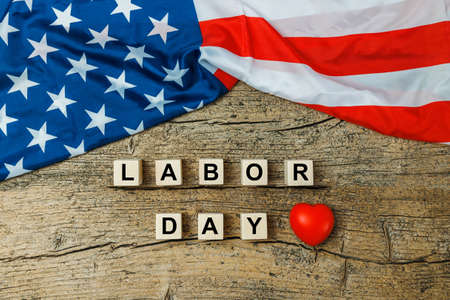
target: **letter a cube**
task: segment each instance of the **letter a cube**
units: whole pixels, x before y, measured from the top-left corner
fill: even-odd
[[[182,161],[179,159],[175,159],[171,160],[155,160],[155,169],[156,185],[161,186],[169,186],[182,185],[183,180],[182,179]]]
[[[198,240],[223,240],[224,232],[224,219],[223,214],[219,213],[198,213]]]

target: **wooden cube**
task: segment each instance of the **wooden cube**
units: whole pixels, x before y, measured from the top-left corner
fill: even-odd
[[[285,160],[285,184],[289,186],[313,186],[314,182],[313,161],[311,160]]]
[[[156,214],[156,219],[155,226],[156,232],[155,237],[156,235],[156,240],[177,240],[182,239],[182,215],[179,213],[174,213],[170,214]]]
[[[199,159],[199,185],[224,185],[224,164],[223,159]]]
[[[263,159],[245,159],[241,161],[241,184],[248,186],[260,186],[268,184],[268,164],[267,160]]]
[[[175,159],[171,160],[155,160],[155,173],[156,185],[161,186],[169,186],[182,185],[183,180],[182,179],[182,161],[179,159]]]
[[[198,213],[198,240],[223,240],[224,232],[224,219],[223,214],[219,213]]]
[[[268,235],[267,218],[267,213],[243,213],[240,218],[241,234],[241,240],[263,240],[267,239]]]
[[[128,160],[115,160],[113,163],[113,182],[114,186],[138,186],[142,184],[143,180],[143,175],[142,160],[138,159],[130,159]]]

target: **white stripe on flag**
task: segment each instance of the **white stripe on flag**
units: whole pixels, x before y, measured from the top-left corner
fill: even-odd
[[[403,29],[411,28],[450,20],[446,10],[444,1],[428,1],[425,10],[423,0],[411,0],[398,3],[354,11],[331,13],[319,15],[302,16],[269,21],[272,26],[284,37],[299,37],[303,36],[314,37],[327,37],[340,36],[363,33],[373,33]]]
[[[218,18],[223,18],[241,15],[264,17],[271,20],[310,15],[323,14],[352,11],[375,7],[385,6],[391,4],[410,1],[406,0],[318,0],[226,0],[194,0],[194,4],[200,21],[208,20]],[[441,2],[447,0],[428,0],[427,3],[436,1]]]
[[[339,36],[362,33],[371,33],[410,28],[449,20],[450,18],[448,10],[450,6],[450,0],[431,0],[427,1],[425,10],[423,0],[363,0],[324,1],[300,0],[282,0],[273,5],[273,0],[226,0],[194,0],[198,17],[200,21],[244,15],[251,17],[261,17],[267,21],[285,37],[305,36],[312,37],[324,37]]]
[[[449,100],[450,90],[450,64],[444,64],[430,67],[394,72],[346,76],[327,76],[319,74],[306,65],[302,64],[273,61],[257,60],[247,57],[240,57],[220,47],[201,47],[202,59],[215,67],[219,68],[233,76],[262,91],[276,95],[299,103],[310,104],[317,104],[331,107],[338,106],[362,106],[367,105],[417,107],[437,101]]]

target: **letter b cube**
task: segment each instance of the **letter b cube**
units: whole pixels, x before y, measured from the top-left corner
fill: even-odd
[[[224,185],[224,164],[223,159],[199,159],[199,185]]]

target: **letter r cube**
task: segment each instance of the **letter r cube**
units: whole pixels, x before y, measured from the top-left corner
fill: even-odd
[[[314,182],[313,161],[311,160],[285,160],[285,184],[288,186],[313,186]]]

